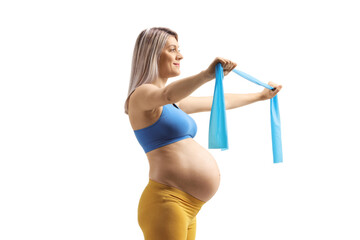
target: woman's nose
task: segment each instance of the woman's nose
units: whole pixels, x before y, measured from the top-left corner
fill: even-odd
[[[183,59],[183,55],[179,52],[176,57],[178,59],[176,60],[180,60]]]

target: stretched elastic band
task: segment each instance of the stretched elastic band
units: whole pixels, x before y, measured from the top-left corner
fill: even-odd
[[[271,99],[270,100],[270,107],[271,129],[272,138],[273,158],[273,162],[275,163],[279,163],[283,162],[282,145],[281,134],[281,130],[280,115],[278,103],[278,97],[277,95]],[[264,83],[253,77],[241,71],[234,69],[233,72],[254,83],[264,87],[272,90],[274,88],[265,83]]]
[[[216,76],[216,80],[213,101],[211,112],[210,120],[209,135],[209,148],[220,148],[223,150],[228,149],[227,129],[226,122],[225,104],[223,88],[223,69],[220,63],[218,63],[215,68]],[[270,107],[271,129],[272,138],[273,160],[274,163],[279,163],[283,162],[281,131],[280,115],[278,103],[278,97],[277,95],[270,100]],[[269,89],[274,89],[274,88],[241,71],[234,69],[233,72],[250,81],[254,83]]]

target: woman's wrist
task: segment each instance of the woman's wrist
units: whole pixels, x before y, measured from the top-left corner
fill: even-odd
[[[257,98],[259,101],[263,101],[267,99],[264,93],[265,92],[258,92],[257,94]]]
[[[200,75],[202,79],[206,82],[208,82],[214,79],[215,77],[210,74],[209,74],[207,70],[204,70],[200,72]]]

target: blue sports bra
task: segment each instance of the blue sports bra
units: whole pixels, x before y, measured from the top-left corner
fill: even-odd
[[[161,115],[157,121],[153,124],[147,127],[138,130],[134,130],[135,135],[138,141],[143,148],[146,153],[158,148],[168,145],[187,138],[193,138],[196,134],[197,130],[197,126],[194,120],[187,114],[180,109],[174,104],[163,105],[163,109]]]

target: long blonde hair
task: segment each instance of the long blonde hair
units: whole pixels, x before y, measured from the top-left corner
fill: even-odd
[[[167,28],[161,28],[157,27],[143,30],[139,35],[136,41],[133,54],[131,71],[129,87],[128,94],[127,98],[125,102],[125,113],[128,114],[128,103],[130,95],[134,92],[135,89],[143,84],[150,83],[156,79],[159,75],[158,70],[158,63],[162,50],[164,47],[169,36],[174,36],[178,41],[178,37],[177,33]]]

